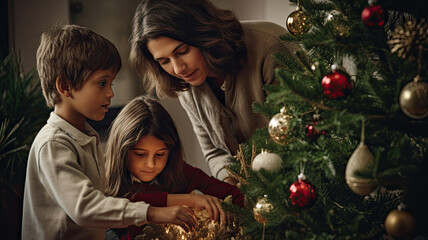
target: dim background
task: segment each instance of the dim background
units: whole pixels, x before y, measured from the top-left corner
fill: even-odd
[[[42,32],[51,26],[57,24],[76,24],[88,27],[113,42],[121,54],[123,65],[122,69],[118,74],[113,87],[115,96],[112,100],[111,108],[119,108],[138,95],[144,94],[144,90],[134,70],[130,68],[128,61],[129,51],[129,39],[132,19],[135,10],[140,0],[83,0],[79,1],[57,0],[1,0],[1,35],[2,47],[12,49],[20,54],[25,73],[36,66],[36,52]],[[214,4],[221,8],[230,9],[234,11],[239,20],[265,20],[273,22],[285,27],[285,20],[290,13],[295,10],[296,6],[287,0],[211,0]],[[177,99],[162,99],[161,102],[173,118],[183,143],[185,151],[186,161],[190,164],[200,168],[211,176],[211,173],[205,161],[190,122],[186,114]]]

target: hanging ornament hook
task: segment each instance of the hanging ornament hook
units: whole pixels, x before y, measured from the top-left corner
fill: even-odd
[[[362,119],[361,127],[361,131],[360,144],[361,146],[365,145],[364,140],[365,142],[365,119]]]

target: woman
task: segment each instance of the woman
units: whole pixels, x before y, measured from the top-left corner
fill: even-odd
[[[264,102],[266,93],[263,89],[263,84],[273,84],[275,63],[272,54],[278,52],[291,55],[291,49],[280,42],[279,35],[285,34],[286,30],[280,26],[269,22],[239,22],[232,11],[219,9],[207,0],[143,0],[137,8],[133,21],[130,60],[142,79],[148,90],[155,88],[158,96],[178,97],[189,117],[213,176],[232,184],[237,184],[228,174],[224,166],[232,162],[240,143],[247,141],[253,134],[256,128],[266,127],[268,121],[265,117],[252,111],[252,102]]]

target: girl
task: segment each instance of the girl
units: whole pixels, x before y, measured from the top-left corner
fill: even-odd
[[[181,142],[173,121],[171,117],[161,104],[154,99],[146,96],[141,96],[134,99],[123,108],[111,125],[110,132],[106,145],[106,160],[107,176],[106,194],[118,197],[125,197],[134,202],[143,201],[157,207],[165,206],[184,205],[196,208],[206,208],[211,219],[216,221],[220,218],[220,223],[224,224],[229,216],[221,207],[221,200],[232,194],[232,202],[236,205],[244,207],[244,196],[238,188],[209,176],[199,169],[191,166],[184,161]],[[119,235],[125,235],[132,238],[142,233],[142,227],[133,226],[128,228],[126,232],[122,231]],[[198,190],[207,195],[197,194],[188,194],[194,190]]]
[[[208,0],[143,0],[137,8],[134,16],[131,43],[130,61],[146,85],[148,91],[155,88],[158,96],[178,97],[192,124],[206,160],[214,177],[232,184],[237,184],[228,174],[224,166],[232,162],[240,143],[245,142],[252,136],[256,128],[267,127],[268,120],[263,115],[254,113],[252,107],[253,102],[264,102],[266,93],[263,89],[264,84],[274,84],[274,70],[276,63],[272,57],[273,53],[282,52],[285,57],[294,57],[295,46],[286,46],[280,41],[279,35],[288,34],[284,28],[274,23],[263,21],[239,22],[232,11],[217,8]]]

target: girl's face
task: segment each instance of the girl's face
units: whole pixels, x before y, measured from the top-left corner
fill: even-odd
[[[159,37],[159,38],[148,40],[147,47],[153,57],[168,74],[183,80],[193,86],[199,86],[205,81],[208,76],[213,76],[208,69],[207,63],[200,49],[198,48],[173,39],[166,37]]]
[[[130,148],[129,152],[130,160],[129,158],[128,170],[136,177],[140,180],[144,182],[149,182],[153,180],[164,168],[167,162],[169,151],[167,147],[164,142],[150,135],[148,135],[141,138],[134,146]]]

